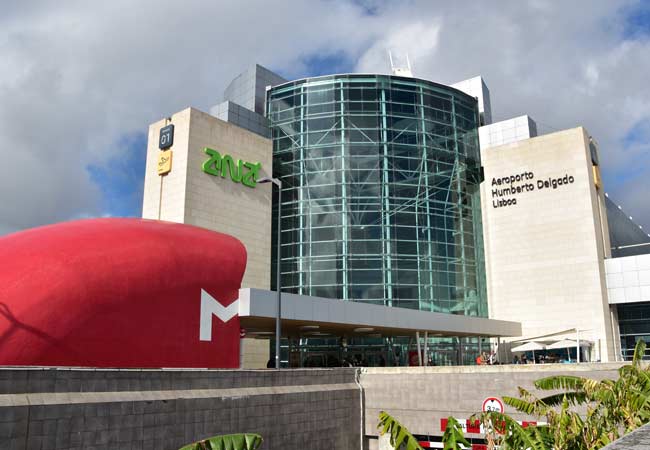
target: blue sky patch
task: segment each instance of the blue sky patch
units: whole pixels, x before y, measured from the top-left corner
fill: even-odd
[[[122,216],[141,217],[146,160],[147,135],[143,132],[122,137],[115,145],[121,150],[116,153],[120,156],[111,157],[104,165],[91,165],[87,167],[91,179],[100,189],[103,195],[102,204],[104,212],[111,216]]]
[[[336,52],[338,53],[322,54],[312,54],[302,59],[307,68],[307,72],[301,76],[305,77],[311,77],[325,75],[345,73],[353,72],[355,64],[350,56],[343,52]]]
[[[624,39],[646,39],[650,38],[650,2],[646,1],[640,1],[634,6],[625,10],[624,11]]]

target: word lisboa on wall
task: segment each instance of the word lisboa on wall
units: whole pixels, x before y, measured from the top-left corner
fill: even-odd
[[[211,175],[224,177],[229,176],[231,180],[249,187],[255,187],[261,166],[261,163],[257,163],[245,162],[239,159],[235,161],[230,155],[221,155],[217,150],[205,147],[204,152],[210,157],[202,165],[202,170],[206,173]]]

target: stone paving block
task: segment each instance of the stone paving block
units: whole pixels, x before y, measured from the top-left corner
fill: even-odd
[[[134,436],[133,429],[131,428],[122,428],[118,429],[118,437],[117,441],[120,443],[130,442],[133,440]]]
[[[56,434],[57,424],[57,419],[46,419],[41,422],[42,424],[42,435],[47,436],[51,436]]]
[[[0,407],[0,422],[12,422],[17,420],[26,419],[28,414],[28,406],[22,406],[18,407],[12,406],[14,407]]]
[[[78,413],[86,417],[91,417],[98,416],[98,405],[94,404],[85,404],[79,406],[83,408],[83,411]],[[105,409],[106,413],[105,415],[108,415],[109,406],[111,405],[105,404],[99,407]]]
[[[156,432],[156,428],[152,426],[146,426],[142,428],[142,440],[147,441],[151,441],[155,438]]]
[[[57,433],[55,440],[55,447],[58,449],[65,449],[69,447],[70,446],[71,438],[70,433],[63,433],[59,434]]]
[[[40,450],[42,447],[42,443],[44,438],[41,436],[30,436],[27,442],[27,450]]]
[[[149,413],[143,415],[143,427],[151,427],[155,426],[155,414],[151,413]]]
[[[0,442],[14,438],[20,437],[25,434],[27,424],[27,420],[19,420],[21,421],[9,422],[4,422],[0,423]]]
[[[68,434],[71,432],[72,428],[72,418],[68,417],[66,417],[62,418],[56,419],[56,431],[57,435],[60,434]]]

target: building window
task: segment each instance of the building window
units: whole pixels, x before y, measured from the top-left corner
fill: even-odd
[[[621,345],[621,351],[625,360],[632,360],[636,344],[640,339],[650,344],[650,302],[644,302],[638,303],[618,304],[617,307]],[[650,359],[650,348],[647,348],[645,359]]]
[[[282,249],[282,291],[431,311],[487,317],[487,311],[479,189],[480,160],[477,132],[479,117],[476,99],[449,87],[426,81],[381,75],[337,75],[299,80],[272,88],[266,99],[273,139],[274,175],[282,180]]]

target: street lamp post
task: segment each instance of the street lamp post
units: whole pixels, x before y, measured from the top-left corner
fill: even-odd
[[[276,328],[275,357],[275,368],[280,370],[280,350],[281,328],[281,269],[280,265],[281,257],[281,206],[282,184],[280,180],[276,178],[263,177],[257,180],[258,183],[274,183],[278,188],[278,202],[277,225],[276,261],[276,279],[277,301]]]

